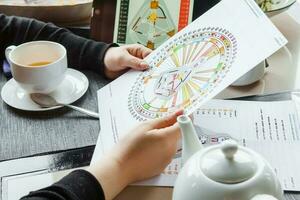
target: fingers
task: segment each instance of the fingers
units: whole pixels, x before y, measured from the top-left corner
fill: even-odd
[[[159,119],[155,119],[147,122],[148,124],[149,126],[150,124],[151,129],[160,129],[165,128],[171,126],[177,122],[177,118],[178,116],[183,114],[183,110],[179,110],[174,113],[166,117],[165,117]]]
[[[144,70],[148,68],[148,64],[141,59],[132,55],[128,53],[127,53],[123,56],[121,65],[125,67],[127,67],[138,70]]]
[[[123,46],[124,53],[121,60],[122,60],[121,65],[124,67],[128,67],[137,70],[143,70],[148,69],[149,66],[145,61],[141,60],[151,53],[151,50],[147,48],[142,45],[138,44],[131,44],[133,45],[129,45]]]
[[[138,57],[142,59],[143,58],[144,58],[149,55],[152,51],[151,49],[147,48],[144,46],[140,44],[133,44],[131,45],[127,45],[126,48],[130,54],[136,57]]]
[[[176,140],[179,140],[181,137],[181,133],[180,128],[178,124],[179,123],[175,123],[174,125],[164,128],[157,130],[157,134],[160,134],[167,137],[167,138],[174,137],[175,137]]]
[[[143,46],[142,46],[140,50],[141,50],[142,57],[144,58],[149,55],[152,51],[152,50]]]

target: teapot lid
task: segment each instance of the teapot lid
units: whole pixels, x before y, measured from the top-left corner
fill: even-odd
[[[254,176],[257,169],[256,163],[252,155],[248,152],[238,147],[238,145],[235,141],[231,140],[227,140],[222,143],[220,148],[213,148],[205,154],[201,160],[201,168],[204,174],[209,178],[217,182],[229,184],[239,183],[247,180]]]

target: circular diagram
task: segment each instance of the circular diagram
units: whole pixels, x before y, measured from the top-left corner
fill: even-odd
[[[181,108],[187,111],[194,109],[223,79],[230,69],[236,54],[236,41],[233,35],[226,30],[219,28],[202,28],[204,29],[193,30],[175,38],[160,48],[156,51],[151,63],[149,63],[150,69],[140,74],[132,88],[129,97],[129,109],[133,117],[140,121],[157,118],[167,115]]]

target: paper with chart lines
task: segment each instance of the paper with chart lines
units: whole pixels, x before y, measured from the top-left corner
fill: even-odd
[[[237,79],[287,43],[285,38],[265,15],[253,0],[223,0],[210,10],[171,38],[150,54],[145,60],[150,65],[150,69],[144,72],[130,71],[98,91],[98,101],[101,127],[101,131],[95,153],[94,159],[111,149],[128,130],[140,121],[166,116],[180,108],[184,108],[186,114],[191,114]],[[162,185],[172,179],[168,176],[160,176],[150,184]],[[170,171],[174,171],[173,167]]]

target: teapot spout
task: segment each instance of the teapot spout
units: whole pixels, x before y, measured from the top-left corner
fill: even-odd
[[[181,130],[182,136],[182,160],[184,165],[188,159],[195,153],[201,149],[203,148],[203,146],[200,141],[193,125],[192,121],[189,117],[185,115],[182,115],[177,117],[177,121],[179,124]]]

